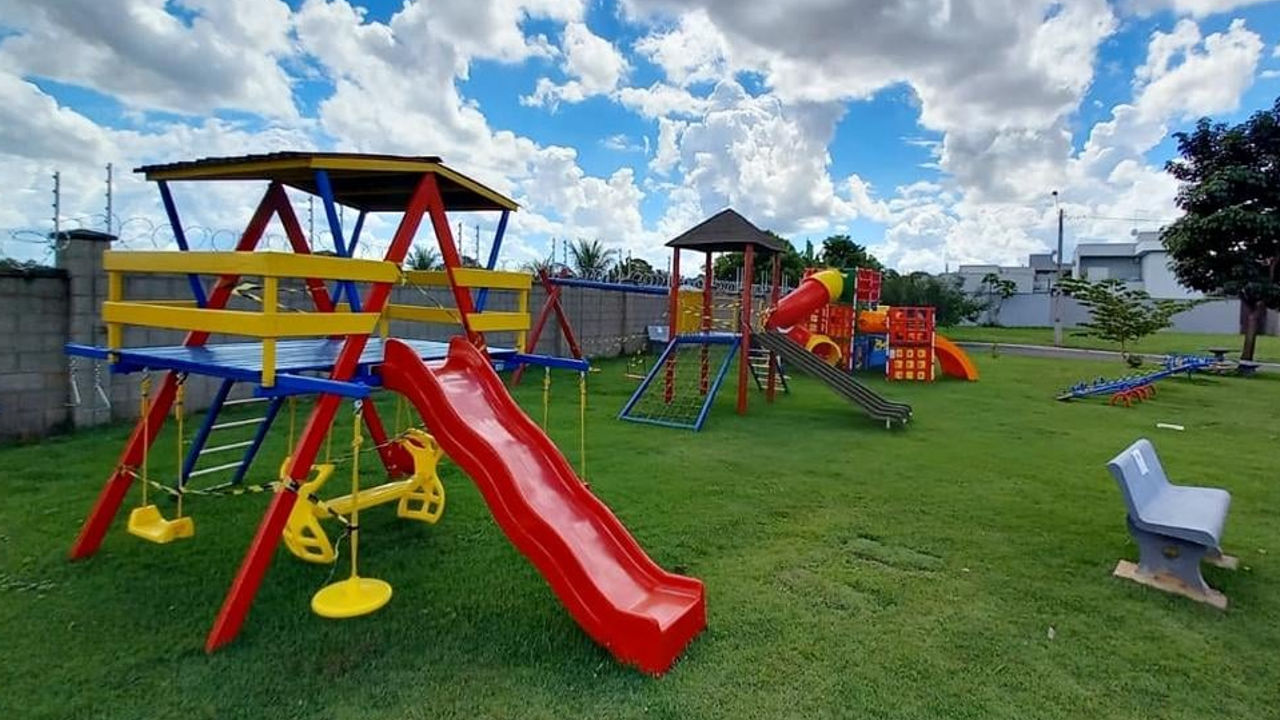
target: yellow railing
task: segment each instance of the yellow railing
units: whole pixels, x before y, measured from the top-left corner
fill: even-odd
[[[367,282],[396,282],[400,276],[399,268],[388,262],[275,252],[104,252],[104,267],[108,276],[108,297],[103,306],[103,319],[107,326],[107,343],[110,351],[122,348],[123,327],[128,325],[199,332],[213,332],[262,338],[262,386],[274,385],[276,370],[276,340],[282,338],[373,333],[380,317],[377,313],[352,313],[344,306],[331,313],[279,313],[279,280],[283,278],[305,278]],[[124,296],[124,275],[137,273],[160,274],[232,275],[262,278],[262,311],[247,311],[197,308],[184,301],[126,300]]]
[[[497,271],[474,268],[460,268],[453,271],[453,278],[458,286],[471,289],[508,290],[516,292],[517,304],[515,311],[486,311],[469,313],[467,319],[470,327],[477,332],[515,332],[517,349],[523,350],[531,321],[529,310],[529,297],[534,277],[528,273]],[[384,318],[438,324],[461,325],[461,312],[455,308],[435,307],[424,307],[416,305],[389,304]],[[412,285],[443,288],[450,286],[449,275],[446,271],[411,271],[402,272],[403,282]]]

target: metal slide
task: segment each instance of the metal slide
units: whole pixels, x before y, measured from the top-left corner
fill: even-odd
[[[820,380],[834,391],[862,409],[869,416],[888,425],[895,423],[905,424],[911,417],[912,411],[910,405],[890,401],[856,380],[849,374],[824,362],[779,331],[767,331],[751,334],[752,341],[782,357],[789,365]]]
[[[590,491],[546,434],[519,408],[492,367],[489,357],[461,337],[453,338],[443,366],[428,368],[411,347],[397,340],[387,340],[381,373],[385,388],[403,395],[415,406],[446,455],[474,480],[501,529],[535,567],[582,628],[621,660],[650,673],[663,673],[706,624],[705,595],[701,581],[664,571],[645,552],[608,507]]]

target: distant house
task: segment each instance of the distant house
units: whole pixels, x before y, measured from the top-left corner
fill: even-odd
[[[1155,230],[1135,233],[1133,242],[1109,243],[1082,243],[1077,245],[1074,256],[1073,275],[1095,281],[1106,279],[1116,279],[1124,281],[1131,287],[1144,290],[1154,298],[1183,299],[1201,297],[1202,294],[1182,286],[1169,268],[1169,258]]]
[[[976,265],[960,265],[951,275],[959,279],[960,283],[960,289],[969,293],[979,293],[983,288],[982,283],[984,277],[993,273],[1001,279],[1012,281],[1016,288],[1015,292],[1020,294],[1034,292],[1035,274],[1031,267],[1016,266]]]

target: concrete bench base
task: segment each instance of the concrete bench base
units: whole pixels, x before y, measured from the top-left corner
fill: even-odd
[[[1130,580],[1143,585],[1198,601],[1224,611],[1228,608],[1228,598],[1218,590],[1207,588],[1203,591],[1192,587],[1177,577],[1169,573],[1143,573],[1137,564],[1126,560],[1119,560],[1113,572],[1113,576]],[[1229,556],[1222,556],[1224,558],[1236,559]]]

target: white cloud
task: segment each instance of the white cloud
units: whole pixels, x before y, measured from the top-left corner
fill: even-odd
[[[1237,9],[1270,2],[1274,0],[1127,0],[1126,9],[1139,15],[1146,16],[1164,10],[1168,10],[1180,15],[1189,15],[1200,18],[1215,14],[1226,13]]]
[[[557,102],[576,103],[595,95],[608,94],[615,89],[630,69],[629,64],[619,51],[608,41],[596,35],[582,22],[570,22],[565,27],[561,44],[564,72],[571,79],[560,85],[547,78],[540,78],[532,94],[521,98],[523,104],[539,106],[554,106]]]
[[[615,96],[619,103],[647,118],[682,117],[696,117],[706,111],[708,104],[706,99],[694,95],[686,89],[663,83],[655,83],[647,88],[637,87],[625,87],[618,90]]]
[[[1,0],[0,15],[18,34],[0,40],[0,66],[16,75],[41,77],[91,88],[113,96],[130,108],[200,115],[221,109],[245,110],[275,118],[296,118],[290,79],[278,62],[291,55],[289,7],[278,0],[184,0],[179,5],[196,15],[188,25],[167,11],[165,0],[121,0],[117,2],[70,0],[37,3]]]

